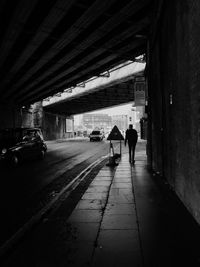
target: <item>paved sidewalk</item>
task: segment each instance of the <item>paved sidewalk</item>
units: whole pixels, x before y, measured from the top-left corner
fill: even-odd
[[[85,193],[68,220],[77,236],[77,244],[81,247],[77,258],[76,254],[71,260],[77,263],[75,266],[86,266],[91,260],[92,266],[133,266],[133,262],[137,266],[142,266],[142,259],[140,245],[140,241],[136,210],[133,192],[132,176],[133,168],[128,162],[126,153],[115,172],[108,167],[105,166],[98,174]]]
[[[70,216],[66,219],[66,202],[71,201],[68,199],[63,199],[63,204],[40,225],[36,230],[32,237],[25,241],[3,266],[56,267],[130,267],[139,267],[146,266],[151,267],[200,266],[198,249],[199,241],[199,229],[188,214],[170,195],[168,191],[164,190],[159,186],[154,176],[147,170],[146,161],[145,149],[137,151],[135,165],[131,165],[128,160],[128,151],[124,148],[123,154],[118,166],[115,168],[104,166],[100,171],[84,193]]]
[[[141,266],[156,267],[199,266],[198,252],[198,243],[199,239],[194,239],[195,234],[188,237],[185,233],[188,227],[194,232],[197,230],[193,224],[191,217],[188,224],[186,221],[188,215],[186,211],[177,211],[176,209],[183,209],[173,200],[169,200],[158,185],[152,175],[147,169],[146,162],[146,155],[144,150],[140,151],[136,153],[136,162],[133,166],[129,163],[127,149],[125,154],[123,154],[118,166],[114,169],[107,166],[103,167],[84,194],[69,218],[67,222],[70,229],[70,239],[68,236],[68,247],[67,266],[118,267]]]

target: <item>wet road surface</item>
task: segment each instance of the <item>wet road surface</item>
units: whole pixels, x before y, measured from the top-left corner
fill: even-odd
[[[60,190],[70,182],[89,165],[109,152],[109,145],[106,141],[98,142],[91,142],[87,139],[62,141],[47,141],[48,149],[44,160],[38,160],[31,162],[27,162],[14,169],[6,168],[1,169],[1,184],[0,205],[1,215],[0,246],[19,229],[27,221],[42,208],[52,199],[53,199]]]

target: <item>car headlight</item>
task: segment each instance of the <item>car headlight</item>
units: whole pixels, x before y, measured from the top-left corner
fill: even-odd
[[[7,149],[5,148],[2,149],[2,154],[5,154],[7,151]]]

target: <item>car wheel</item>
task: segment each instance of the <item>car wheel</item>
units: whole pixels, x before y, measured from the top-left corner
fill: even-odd
[[[44,159],[45,155],[45,151],[43,149],[40,153],[40,159]]]
[[[11,163],[13,167],[16,167],[19,163],[19,157],[17,155],[13,155],[11,159]]]

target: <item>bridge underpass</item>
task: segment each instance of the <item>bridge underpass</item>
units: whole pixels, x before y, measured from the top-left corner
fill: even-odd
[[[155,7],[150,0],[140,1],[136,1],[127,0],[122,3],[116,0],[108,1],[84,1],[80,0],[64,1],[50,1],[42,3],[36,0],[31,2],[22,0],[17,2],[13,5],[10,1],[2,2],[0,8],[2,14],[1,18],[3,22],[2,27],[0,56],[1,60],[1,103],[20,105],[30,104],[61,91],[74,86],[94,76],[97,76],[113,67],[122,63],[128,60],[135,60],[136,57],[144,53],[146,49],[146,41],[150,26],[150,20],[153,15]]]
[[[1,30],[0,57],[1,81],[0,85],[1,105],[0,127],[13,126],[20,124],[20,117],[21,107],[28,105],[81,83],[94,76],[98,76],[111,68],[128,60],[134,61],[136,57],[142,54],[146,54],[147,66],[145,73],[148,84],[148,118],[149,124],[147,153],[149,165],[159,177],[164,177],[172,190],[185,206],[198,224],[200,223],[200,188],[199,179],[200,175],[199,158],[200,145],[199,124],[199,74],[200,64],[198,57],[200,52],[199,43],[199,17],[200,3],[196,0],[176,1],[172,2],[164,1],[98,1],[41,1],[20,1],[12,2],[3,0],[0,5],[1,17]],[[185,229],[190,236],[190,228]]]
[[[134,63],[130,63],[123,64],[114,70],[108,72],[108,76],[104,76],[103,78],[98,77],[94,78],[86,83],[83,83],[82,88],[78,90],[73,94],[76,88],[71,89],[71,93],[66,93],[62,98],[62,93],[57,97],[53,98],[49,97],[47,101],[43,101],[43,111],[50,112],[56,114],[67,115],[69,116],[88,112],[101,109],[115,106],[130,103],[134,104],[135,96],[135,88],[137,84],[137,80],[139,79],[143,86],[140,90],[144,90],[143,94],[145,94],[145,79],[144,75],[145,63]]]
[[[39,105],[41,109],[40,115],[41,119],[41,124],[43,128],[43,133],[46,139],[49,140],[74,137],[74,115],[111,107],[131,103],[133,106],[135,102],[135,88],[137,87],[140,95],[137,100],[143,105],[142,110],[145,110],[144,106],[145,104],[145,92],[146,90],[144,73],[145,65],[143,58],[141,62],[127,62],[118,66],[113,69],[106,72],[99,77],[94,77],[76,87],[67,89],[63,92],[47,98],[42,101]],[[66,119],[71,121],[70,125],[72,125],[71,132],[67,130],[67,124]],[[141,117],[145,113],[141,112]],[[55,122],[59,120],[59,124]],[[32,113],[35,113],[34,108]],[[126,128],[120,130],[125,130]]]

